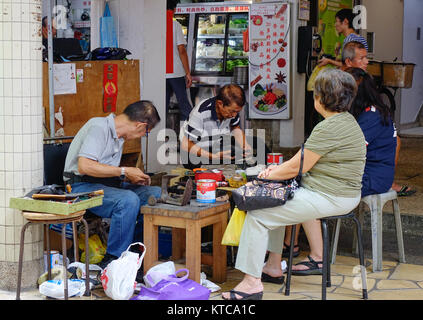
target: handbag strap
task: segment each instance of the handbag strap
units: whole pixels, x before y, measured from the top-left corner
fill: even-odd
[[[179,269],[179,270],[175,272],[176,273],[171,276],[167,276],[165,279],[168,281],[177,282],[181,282],[187,279],[189,275],[189,270],[187,269]],[[177,274],[184,271],[187,273],[182,277],[177,277]]]
[[[304,142],[301,146],[301,156],[300,167],[299,172],[297,177],[297,181],[301,181],[303,170],[304,154]]]

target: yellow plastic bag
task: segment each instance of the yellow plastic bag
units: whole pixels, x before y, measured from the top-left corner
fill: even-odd
[[[327,64],[327,65],[321,67],[317,65],[313,70],[311,75],[307,83],[307,91],[314,91],[314,86],[315,80],[320,72],[321,71],[327,68],[332,68],[336,67],[331,64]]]
[[[89,254],[89,264],[96,264],[100,262],[103,258],[106,252],[106,247],[105,247],[97,234],[95,234],[88,238]],[[81,255],[81,262],[85,263],[85,258],[86,254],[85,247],[85,234],[81,234],[79,237],[79,248],[84,251]]]
[[[221,243],[222,245],[233,246],[238,246],[239,244],[241,234],[245,219],[246,215],[246,211],[242,211],[237,208],[235,208],[230,219],[226,229],[222,238],[222,242]]]

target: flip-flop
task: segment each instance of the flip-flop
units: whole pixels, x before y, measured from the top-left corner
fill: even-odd
[[[243,293],[245,292],[236,291],[232,289],[232,290],[228,291],[230,292],[230,297],[227,299],[222,296],[223,299],[226,300],[262,300],[263,295],[263,291],[251,294]],[[238,298],[234,295],[238,295],[242,297],[240,299],[236,299]]]
[[[262,273],[261,277],[261,281],[264,282],[272,283],[277,284],[283,284],[284,282],[284,277],[283,275],[279,277],[273,277],[265,273]]]
[[[320,267],[318,265],[324,263],[321,261],[317,261],[317,262],[312,259],[310,255],[306,257],[310,260],[308,261],[303,261],[296,264],[294,265],[304,265],[308,267],[308,269],[304,270],[292,270],[292,275],[304,276],[311,275],[322,275],[322,268],[318,268]]]
[[[285,248],[284,248],[282,253],[282,257],[287,258],[289,258],[290,248],[290,246],[284,243]],[[293,257],[298,257],[300,253],[299,245],[294,245]],[[296,248],[298,248],[298,251],[295,251]]]
[[[416,190],[411,190],[407,185],[403,185],[399,191],[397,191],[398,196],[410,196],[414,194],[415,192],[416,194]]]

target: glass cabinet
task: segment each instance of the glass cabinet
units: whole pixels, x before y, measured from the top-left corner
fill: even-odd
[[[248,26],[248,13],[240,13],[236,14],[197,14],[195,23],[194,44],[194,53],[192,56],[192,74],[215,74],[231,76],[234,66],[239,65],[248,65],[248,53],[244,52],[244,33]]]

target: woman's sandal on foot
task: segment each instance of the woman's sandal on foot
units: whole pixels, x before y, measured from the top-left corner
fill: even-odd
[[[261,279],[262,282],[265,282],[277,284],[283,284],[284,282],[284,277],[283,275],[279,277],[273,277],[267,274],[262,272]]]
[[[289,258],[290,248],[290,246],[284,243],[285,248],[284,248],[282,253],[282,257],[287,258]],[[298,257],[300,253],[299,245],[294,245],[293,257]],[[296,252],[295,249],[298,248],[298,249]]]
[[[225,300],[262,300],[263,295],[263,291],[251,294],[246,293],[238,291],[236,291],[232,289],[232,290],[229,291],[230,295],[229,298],[224,298],[223,296],[221,297]],[[240,296],[242,298],[237,298],[236,295]]]
[[[321,261],[317,261],[317,262],[312,259],[310,255],[306,257],[310,260],[308,261],[303,261],[296,264],[294,265],[303,265],[308,267],[308,269],[302,270],[292,270],[292,275],[302,276],[313,275],[322,275],[322,269],[321,267],[320,269],[318,265],[324,263]]]

